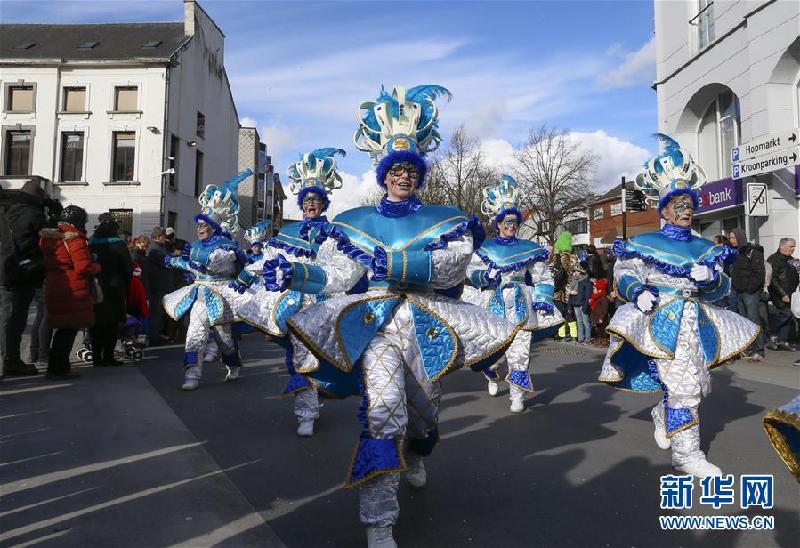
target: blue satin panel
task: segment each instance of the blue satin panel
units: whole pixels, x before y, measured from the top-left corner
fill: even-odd
[[[713,302],[723,298],[729,294],[731,285],[730,278],[720,271],[718,283],[712,287],[700,287],[701,297],[704,301]]]
[[[314,294],[320,293],[324,289],[327,284],[327,276],[324,270],[318,265],[307,263],[293,263],[293,273],[292,278],[289,284],[289,289],[299,291],[303,293]]]
[[[618,291],[625,299],[625,300],[630,302],[634,300],[634,293],[636,289],[643,285],[642,282],[633,276],[629,275],[622,275],[617,281]]]
[[[476,253],[486,265],[504,272],[518,270],[529,264],[547,259],[549,255],[546,249],[531,241],[517,239],[513,244],[501,244],[495,239],[485,241]]]
[[[725,261],[733,252],[729,247],[717,245],[711,241],[700,237],[693,237],[688,241],[675,240],[660,232],[652,232],[636,235],[626,241],[619,239],[614,243],[614,250],[617,255],[623,258],[637,257],[667,274],[684,277],[688,277],[691,269],[696,262],[710,266],[717,260]]]
[[[717,359],[719,351],[719,335],[714,324],[706,314],[702,307],[697,304],[698,331],[702,349],[706,363],[713,363]]]
[[[662,387],[658,380],[653,378],[650,373],[650,358],[639,352],[630,343],[625,342],[615,354],[611,357],[611,362],[620,372],[623,376],[623,380],[616,382],[607,383],[618,388],[639,392],[662,392]]]
[[[678,334],[679,334],[684,305],[686,301],[682,299],[675,299],[668,304],[656,310],[651,319],[650,324],[651,335],[661,348],[674,352],[677,344]]]
[[[187,260],[182,257],[176,256],[171,257],[169,262],[172,267],[188,271],[192,270]]]
[[[197,288],[195,285],[184,297],[178,304],[175,309],[174,314],[176,319],[182,318],[185,313],[190,310],[191,306],[195,302],[197,295]]]
[[[204,295],[208,318],[212,326],[222,319],[224,311],[224,305],[222,297],[207,287],[203,286],[201,289]]]
[[[779,422],[776,420],[772,420],[770,424],[772,428],[776,429],[781,436],[783,440],[788,446],[788,448],[795,461],[800,462],[800,431],[792,425],[785,422]]]
[[[334,366],[325,360],[320,360],[318,370],[304,375],[314,381],[313,383],[319,390],[321,396],[332,398],[341,399],[360,394],[359,387],[359,380],[361,377],[361,367],[357,365],[349,372],[344,372]]]
[[[337,322],[339,341],[345,346],[341,350],[346,354],[351,364],[355,364],[380,329],[390,320],[395,307],[400,303],[401,297],[387,299],[361,302],[345,311],[339,318]]]
[[[198,361],[198,353],[195,351],[186,351],[184,354],[184,366],[190,366],[197,365]]]
[[[539,283],[534,286],[534,300],[537,302],[543,302],[549,304],[553,304],[554,292],[554,286],[550,284]]]
[[[403,283],[409,283],[413,285],[420,286],[426,285],[431,281],[432,275],[432,253],[425,251],[412,251],[406,253],[406,279]]]
[[[496,369],[485,369],[483,372],[484,375],[488,380],[495,381],[498,379],[499,375]]]
[[[195,240],[191,245],[189,256],[190,260],[203,266],[207,266],[212,252],[218,249],[232,250],[236,250],[238,246],[236,242],[220,236],[214,236],[213,239],[205,240]]]
[[[237,276],[237,281],[246,286],[249,287],[257,280],[257,276],[248,271],[243,269]]]
[[[473,287],[480,288],[485,287],[488,283],[486,280],[486,271],[480,270],[474,270],[470,275],[470,281]]]
[[[515,309],[516,323],[524,322],[528,317],[530,313],[525,297],[521,288],[519,285],[514,285],[513,292],[514,305]]]
[[[319,231],[319,227],[313,227],[308,230],[308,241],[299,234],[303,227],[303,223],[297,222],[282,227],[278,234],[267,242],[268,246],[290,253],[295,256],[310,257],[315,256],[320,245],[315,242],[315,238]]]
[[[509,370],[507,378],[507,382],[516,386],[525,391],[532,392],[533,390],[530,378],[530,375],[528,371],[514,370]]]
[[[672,408],[665,405],[665,425],[667,433],[670,434],[674,433],[693,421],[694,419],[693,415],[690,409],[686,408]]]
[[[438,442],[439,438],[438,428],[435,428],[427,434],[425,438],[409,438],[408,443],[408,451],[417,455],[423,456],[429,456]]]
[[[290,378],[286,385],[282,391],[282,394],[285,395],[295,392],[307,389],[312,386],[311,382],[304,376],[299,374],[294,373]]]
[[[382,439],[377,439],[366,437],[360,437],[358,447],[349,474],[349,484],[355,484],[361,482],[378,472],[399,470],[403,467],[397,448],[397,442],[394,438]]]
[[[438,241],[441,236],[453,230],[461,224],[469,222],[469,217],[458,209],[450,206],[426,205],[417,211],[406,216],[389,220],[377,212],[374,207],[368,206],[352,209],[339,214],[332,223],[337,227],[349,238],[350,242],[371,255],[375,246],[379,245],[389,251],[397,251],[403,249],[407,251],[421,251],[428,244]]]
[[[501,318],[505,318],[505,305],[503,295],[503,290],[502,286],[496,288],[493,293],[488,305],[488,310],[493,314]]]
[[[414,324],[416,339],[425,372],[429,379],[433,379],[440,375],[447,366],[451,359],[454,359],[457,351],[457,342],[448,329],[446,325],[412,302],[408,302]]]
[[[277,325],[283,333],[288,333],[288,328],[286,321],[287,319],[297,313],[302,308],[303,294],[296,291],[289,291],[283,294],[278,300],[275,307],[275,317]]]

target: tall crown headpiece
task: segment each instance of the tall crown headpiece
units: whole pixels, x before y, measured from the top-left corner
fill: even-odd
[[[659,210],[663,208],[673,197],[682,194],[687,194],[691,196],[695,204],[695,208],[699,207],[699,196],[697,192],[707,181],[705,173],[701,167],[696,163],[688,152],[681,149],[679,143],[665,134],[657,133],[656,138],[665,145],[665,149],[656,157],[646,162],[643,166],[643,171],[636,176],[636,186],[644,192],[651,201],[658,201]]]
[[[344,157],[346,153],[343,149],[331,148],[321,148],[300,155],[300,160],[289,166],[287,173],[291,181],[290,191],[297,196],[298,207],[302,209],[302,201],[309,192],[315,192],[323,201],[323,210],[327,209],[330,203],[328,196],[333,190],[341,188],[343,183],[342,178],[338,172],[334,156],[338,154]]]
[[[264,220],[260,221],[246,230],[244,234],[244,238],[250,245],[257,243],[266,241],[269,237],[271,226],[271,220]]]
[[[437,149],[441,141],[438,131],[438,110],[433,100],[443,95],[449,99],[453,97],[446,88],[436,85],[418,85],[407,90],[401,86],[395,86],[390,95],[382,86],[380,94],[376,101],[362,102],[356,114],[359,125],[353,137],[355,145],[360,151],[368,152],[372,159],[377,163],[384,157],[394,152],[412,152],[421,156]]]
[[[502,175],[500,184],[484,188],[482,192],[484,197],[481,204],[481,211],[488,216],[496,215],[505,210],[512,209],[516,209],[519,193],[516,181],[510,175]]]
[[[232,233],[238,230],[238,214],[239,210],[238,185],[253,174],[252,169],[247,169],[219,186],[212,184],[207,186],[198,198],[202,212],[194,217],[195,222],[202,220],[213,226],[217,233],[224,231]]]

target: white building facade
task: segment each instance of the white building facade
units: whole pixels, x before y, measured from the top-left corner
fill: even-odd
[[[184,22],[170,23],[75,25],[0,25],[3,41],[0,51],[0,139],[0,180],[29,175],[50,179],[64,205],[74,203],[88,210],[90,228],[98,215],[109,210],[120,220],[122,227],[137,236],[157,225],[173,226],[180,238],[192,239],[192,218],[198,211],[197,196],[206,184],[224,181],[236,174],[238,147],[238,117],[223,64],[224,34],[194,0],[184,0]]]
[[[800,212],[798,208],[800,176],[796,166],[738,180],[732,178],[731,149],[742,143],[800,127],[800,2],[789,0],[735,0],[725,1],[697,0],[657,1],[655,5],[655,28],[657,59],[657,77],[654,85],[658,98],[659,131],[670,135],[691,152],[708,176],[709,184],[703,189],[697,229],[706,237],[729,232],[733,228],[744,228],[750,240],[762,244],[767,254],[774,252],[781,237],[797,238],[800,231]],[[744,213],[745,189],[748,182],[766,183],[769,216],[748,218]]]

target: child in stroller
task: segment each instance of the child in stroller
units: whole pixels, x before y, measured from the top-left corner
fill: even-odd
[[[143,350],[147,345],[146,333],[148,333],[150,312],[145,289],[141,280],[142,272],[141,265],[137,262],[133,262],[133,276],[127,294],[127,318],[122,330],[121,337],[126,357],[139,361],[143,356]]]

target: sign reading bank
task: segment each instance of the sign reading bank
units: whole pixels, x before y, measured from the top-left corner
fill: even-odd
[[[700,191],[700,207],[697,214],[707,213],[731,207],[742,204],[744,200],[742,181],[728,178],[705,184]]]

